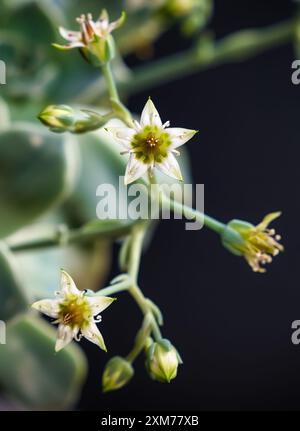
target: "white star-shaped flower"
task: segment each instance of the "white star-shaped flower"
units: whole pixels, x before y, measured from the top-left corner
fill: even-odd
[[[55,347],[55,351],[59,351],[67,345],[74,339],[78,342],[82,336],[96,344],[102,349],[106,351],[106,347],[102,336],[96,325],[101,319],[99,315],[96,319],[95,317],[110,305],[116,299],[103,296],[96,296],[90,297],[86,295],[84,291],[78,290],[73,280],[69,274],[62,270],[61,273],[61,290],[56,293],[57,298],[41,300],[34,303],[32,307],[48,316],[56,319],[54,323],[58,323],[58,328],[57,339]]]
[[[76,20],[80,26],[80,31],[74,31],[66,29],[63,27],[59,27],[59,31],[61,35],[64,39],[68,41],[68,45],[64,45],[52,44],[57,48],[64,50],[68,49],[89,47],[90,44],[97,41],[97,38],[104,40],[107,39],[111,32],[120,27],[123,23],[125,19],[125,13],[123,12],[121,16],[118,20],[109,23],[109,17],[107,11],[104,9],[101,14],[97,21],[93,20],[92,14],[83,14]]]
[[[169,121],[163,124],[159,114],[150,98],[146,103],[142,112],[140,122],[134,121],[132,127],[119,127],[109,126],[105,129],[123,146],[124,150],[122,154],[129,153],[129,159],[126,170],[125,177],[125,184],[131,183],[144,175],[148,169],[152,169],[155,167],[167,175],[182,181],[182,177],[179,165],[174,155],[179,155],[177,148],[184,144],[194,136],[197,131],[183,128],[169,128]]]

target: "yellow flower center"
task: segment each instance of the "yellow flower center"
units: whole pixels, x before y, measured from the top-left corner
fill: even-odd
[[[168,150],[171,144],[171,140],[169,134],[163,129],[157,126],[149,125],[150,126],[145,126],[142,130],[134,135],[131,144],[133,150],[135,154],[135,157],[144,163],[147,164],[155,162],[160,163],[166,158],[168,154]]]
[[[246,241],[246,246],[244,250],[244,254],[246,259],[252,268],[256,272],[265,272],[265,269],[260,266],[272,262],[272,258],[277,255],[281,251],[283,251],[283,247],[278,241],[280,240],[280,236],[275,234],[275,229],[268,229],[262,230],[256,227],[249,230],[248,234],[244,236]]]
[[[63,302],[60,305],[59,315],[58,318],[59,322],[69,326],[73,328],[75,327],[82,328],[89,324],[90,319],[92,315],[90,304],[84,296],[70,294],[65,297]]]

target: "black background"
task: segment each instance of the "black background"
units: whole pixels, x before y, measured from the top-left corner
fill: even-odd
[[[217,235],[206,229],[195,232],[185,231],[183,221],[165,221],[161,223],[142,262],[140,281],[145,294],[153,299],[164,311],[165,319],[163,334],[177,346],[184,360],[177,377],[171,384],[160,384],[149,379],[145,371],[142,357],[136,362],[136,376],[128,386],[122,390],[104,395],[100,393],[102,368],[109,357],[116,354],[125,354],[130,350],[133,337],[141,321],[141,316],[134,302],[125,293],[115,305],[115,313],[105,315],[103,331],[110,353],[101,356],[93,345],[84,344],[89,357],[91,371],[78,408],[84,410],[194,409],[199,410],[300,409],[300,347],[291,343],[291,322],[300,318],[299,248],[298,186],[300,177],[299,167],[300,87],[291,84],[291,64],[295,56],[291,43],[269,51],[245,62],[225,65],[158,87],[150,93],[159,110],[164,121],[171,120],[172,125],[199,129],[200,133],[189,143],[194,183],[205,183],[205,211],[223,221],[240,218],[257,224],[265,214],[277,210],[283,210],[283,217],[276,222],[276,229],[281,233],[286,251],[269,266],[266,274],[254,274],[243,260],[228,253],[221,245]],[[289,18],[295,10],[295,4],[286,0],[217,0],[214,18],[210,26],[219,37],[243,28],[264,26]],[[187,44],[179,36],[176,29],[163,37],[156,47],[156,57],[184,49]],[[130,109],[139,113],[149,95],[149,90],[130,99]],[[136,59],[129,59],[131,65]]]

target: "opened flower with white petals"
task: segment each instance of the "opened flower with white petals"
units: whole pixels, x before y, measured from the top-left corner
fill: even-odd
[[[55,351],[59,351],[67,345],[74,339],[78,341],[83,337],[96,344],[103,350],[107,350],[102,336],[96,325],[102,319],[98,315],[110,305],[116,299],[103,296],[96,296],[90,297],[86,295],[84,291],[78,290],[73,280],[69,274],[62,270],[61,273],[61,290],[56,293],[57,298],[41,300],[34,303],[32,307],[48,316],[56,319],[54,323],[58,323],[58,330],[57,339],[55,347]]]
[[[124,150],[122,154],[129,153],[129,159],[126,170],[125,177],[125,184],[131,183],[144,175],[148,169],[153,170],[155,167],[167,175],[176,179],[182,180],[182,174],[178,163],[174,155],[179,155],[177,148],[184,144],[194,136],[197,131],[183,128],[169,128],[169,121],[163,124],[159,114],[150,98],[146,104],[142,112],[140,122],[134,121],[132,128],[128,127],[106,127],[106,130],[111,133],[116,140],[123,146]]]
[[[67,50],[75,48],[79,48],[86,58],[89,59],[89,53],[101,61],[105,61],[107,54],[105,51],[107,50],[106,42],[109,38],[111,32],[120,27],[123,23],[125,19],[125,13],[123,12],[118,20],[110,23],[107,11],[104,9],[97,21],[93,21],[93,17],[90,13],[86,15],[82,14],[77,20],[80,26],[80,31],[74,31],[66,29],[63,27],[59,27],[59,32],[64,39],[68,41],[67,45],[52,44],[55,47],[62,50]]]

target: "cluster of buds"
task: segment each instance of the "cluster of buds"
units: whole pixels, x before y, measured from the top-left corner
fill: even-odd
[[[182,364],[182,361],[178,352],[168,339],[161,339],[154,342],[149,336],[147,339],[143,341],[146,358],[145,366],[151,378],[157,381],[165,383],[170,383],[177,375],[178,365]],[[102,386],[103,392],[107,392],[117,390],[125,386],[132,378],[135,373],[130,360],[119,356],[116,356],[109,360],[105,367],[102,378]]]

